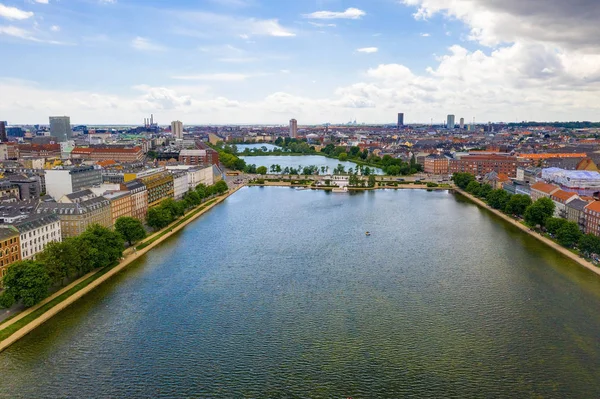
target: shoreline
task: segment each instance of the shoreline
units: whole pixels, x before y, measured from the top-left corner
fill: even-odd
[[[131,247],[124,254],[124,259],[117,265],[72,295],[66,298],[49,309],[31,321],[0,342],[0,352],[4,351],[8,347],[19,340],[74,303],[126,268],[132,263],[140,258],[194,221],[220,204],[244,186],[245,185],[241,185],[222,196],[216,198],[215,202],[195,214],[187,220],[177,226],[173,227],[168,226],[164,229],[160,230],[148,237],[138,245],[169,229],[165,234],[158,238],[146,247],[135,252]],[[105,269],[101,269],[89,273],[76,280],[29,309],[27,309],[10,319],[0,325],[0,331],[8,327],[34,312],[53,300],[96,274],[101,273]]]
[[[480,207],[489,211],[516,227],[560,253],[566,257],[574,261],[585,268],[600,276],[600,268],[588,261],[549,239],[537,233],[532,231],[527,227],[516,220],[506,215],[498,210],[492,208],[481,200],[455,186],[454,191],[460,194]]]

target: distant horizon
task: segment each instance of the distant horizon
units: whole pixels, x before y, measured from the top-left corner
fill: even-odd
[[[288,127],[288,124],[274,123],[232,123],[228,124],[214,123],[187,123],[183,122],[184,127],[197,126],[224,127]],[[580,120],[546,121],[532,120],[530,121],[508,122],[503,121],[475,122],[475,126],[479,126],[491,124],[502,124],[506,125],[513,124],[526,124],[530,123],[541,124],[556,124],[583,123],[600,124],[600,121]],[[326,123],[308,124],[299,124],[298,128],[307,127],[324,127],[327,125],[330,127],[342,126],[347,127],[356,127],[365,126],[382,127],[386,126],[391,127],[397,126],[397,123],[392,122],[388,123],[366,123],[358,122],[355,124],[347,122],[341,123],[334,123],[324,122]],[[75,123],[71,122],[71,126],[102,127],[140,127],[144,124],[126,123],[96,124],[94,123]],[[432,124],[429,122],[413,122],[406,123],[402,126],[432,126],[437,127],[446,125],[443,122]],[[50,123],[26,123],[12,124],[8,123],[8,127],[32,126],[37,125],[47,127]],[[166,124],[155,124],[159,127],[170,127],[170,123]],[[465,121],[464,125],[468,126],[473,123]],[[456,126],[460,125],[457,122]]]

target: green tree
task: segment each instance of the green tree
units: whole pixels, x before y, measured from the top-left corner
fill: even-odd
[[[348,157],[348,154],[344,152],[340,154],[338,159],[341,161],[347,161]]]
[[[376,179],[375,175],[369,175],[368,178],[368,186],[372,188],[373,187],[375,187],[376,183]]]
[[[481,184],[475,181],[471,181],[466,188],[466,190],[467,192],[476,196],[478,196],[481,190]]]
[[[105,227],[96,224],[88,227],[85,232],[80,235],[82,242],[89,247],[90,253],[92,256],[92,269],[106,267],[114,263],[122,257],[124,246],[124,241],[120,234]]]
[[[537,200],[532,205],[527,208],[524,214],[524,220],[530,227],[534,227],[538,225],[544,226],[547,219],[553,216],[555,208],[554,202],[550,199],[545,197]]]
[[[161,229],[167,226],[174,220],[168,209],[165,209],[161,207],[153,207],[148,210],[147,216],[146,221],[147,219],[147,224],[155,230]]]
[[[462,189],[465,190],[468,185],[473,181],[475,181],[475,176],[469,173],[455,173],[452,178],[452,179],[457,186]]]
[[[487,201],[490,206],[495,209],[501,210],[505,209],[506,205],[509,200],[509,194],[505,190],[501,189],[497,189],[492,191],[487,197]]]
[[[261,166],[256,169],[256,173],[257,173],[261,175],[266,175],[268,171],[267,167],[265,166]]]
[[[528,195],[519,194],[511,196],[506,206],[505,213],[513,215],[522,216],[525,212],[528,207],[531,206],[532,202],[531,198]]]
[[[387,175],[393,176],[397,176],[401,174],[401,167],[396,165],[392,165],[385,168]]]
[[[22,301],[24,306],[30,307],[38,303],[48,296],[48,291],[51,285],[51,279],[45,267],[42,263],[33,261],[21,261],[15,263],[9,267],[6,274],[3,279],[5,291],[3,295],[7,295],[2,300],[4,306],[8,305],[11,306],[11,300],[14,302]]]
[[[484,199],[486,199],[493,190],[492,186],[488,184],[483,184],[480,189],[479,192],[478,196]]]
[[[142,224],[140,220],[130,217],[121,217],[116,220],[115,225],[115,229],[130,246],[146,237],[146,233]]]
[[[600,237],[593,234],[585,234],[587,235],[582,235],[579,241],[578,246],[581,251],[589,255],[592,254],[600,254]]]
[[[78,251],[72,240],[66,240],[61,242],[53,242],[48,244],[45,248],[38,256],[37,260],[44,264],[51,280],[53,284],[63,283],[64,279],[69,278],[82,270],[81,261],[81,255]]]
[[[187,193],[184,197],[184,199],[188,201],[191,206],[198,206],[201,202],[202,200],[200,196],[196,191],[192,190]]]
[[[577,244],[582,236],[581,230],[580,230],[578,225],[574,222],[567,222],[557,231],[556,236],[559,243],[564,246],[568,248],[572,248],[576,244]]]
[[[168,210],[173,218],[173,220],[184,215],[185,213],[185,209],[182,203],[171,198],[167,198],[162,201],[159,206],[160,207]]]
[[[567,220],[561,218],[557,218],[551,217],[546,220],[544,225],[547,231],[551,234],[555,235],[567,222]]]
[[[196,192],[202,200],[208,197],[207,190],[207,186],[203,184],[200,184],[196,186],[195,190]]]
[[[227,184],[224,180],[220,180],[220,181],[216,183],[213,187],[215,188],[216,193],[222,194],[228,192],[229,190],[229,188]]]

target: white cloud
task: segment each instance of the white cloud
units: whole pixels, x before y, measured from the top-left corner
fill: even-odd
[[[61,30],[60,26],[54,25],[50,27],[50,30],[53,32],[59,32]]]
[[[33,0],[37,3],[42,4],[49,4],[49,0]]]
[[[309,21],[308,22],[309,24],[313,26],[321,28],[326,27],[335,27],[338,25],[331,23],[320,23]]]
[[[156,52],[164,51],[167,49],[166,48],[160,45],[155,44],[150,41],[149,39],[141,37],[138,36],[132,40],[131,45],[134,49],[141,51],[158,51]]]
[[[420,36],[423,37],[429,37],[432,35],[429,33],[421,33]]]
[[[72,45],[71,43],[67,43],[53,40],[48,40],[40,38],[34,35],[31,31],[21,28],[14,26],[0,26],[0,35],[4,35],[9,36],[20,39],[34,42],[39,43],[43,43],[57,45]]]
[[[277,19],[266,19],[235,17],[228,15],[197,11],[183,12],[170,12],[172,17],[177,19],[179,23],[174,32],[179,34],[203,38],[209,38],[217,35],[234,36],[246,40],[253,36],[290,37],[297,36],[292,30],[281,25]]]
[[[173,79],[182,80],[212,81],[229,82],[238,81],[242,81],[247,79],[254,75],[245,74],[237,73],[211,73],[207,74],[185,75],[177,75],[172,77]]]
[[[356,50],[358,52],[365,53],[369,54],[378,52],[378,48],[376,47],[366,47],[364,48],[360,48]]]
[[[11,20],[24,20],[30,18],[34,16],[34,12],[24,11],[19,9],[15,7],[6,6],[0,2],[0,17],[2,17]]]
[[[511,43],[521,40],[530,40],[556,44],[575,49],[600,49],[600,42],[596,39],[600,34],[600,25],[597,21],[600,16],[600,3],[596,0],[579,0],[575,2],[562,0],[504,0],[500,1],[482,0],[401,0],[406,5],[416,7],[415,19],[427,19],[437,14],[442,14],[448,18],[462,21],[471,28],[469,38],[487,46],[496,46],[500,44]]]
[[[349,8],[342,12],[326,11],[319,11],[308,14],[304,14],[302,17],[312,19],[359,19],[366,15],[365,11],[355,8]]]

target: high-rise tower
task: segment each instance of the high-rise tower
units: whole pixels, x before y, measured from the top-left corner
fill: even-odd
[[[297,120],[295,119],[291,119],[290,122],[289,130],[289,134],[290,138],[297,138],[298,130],[297,124]]]

